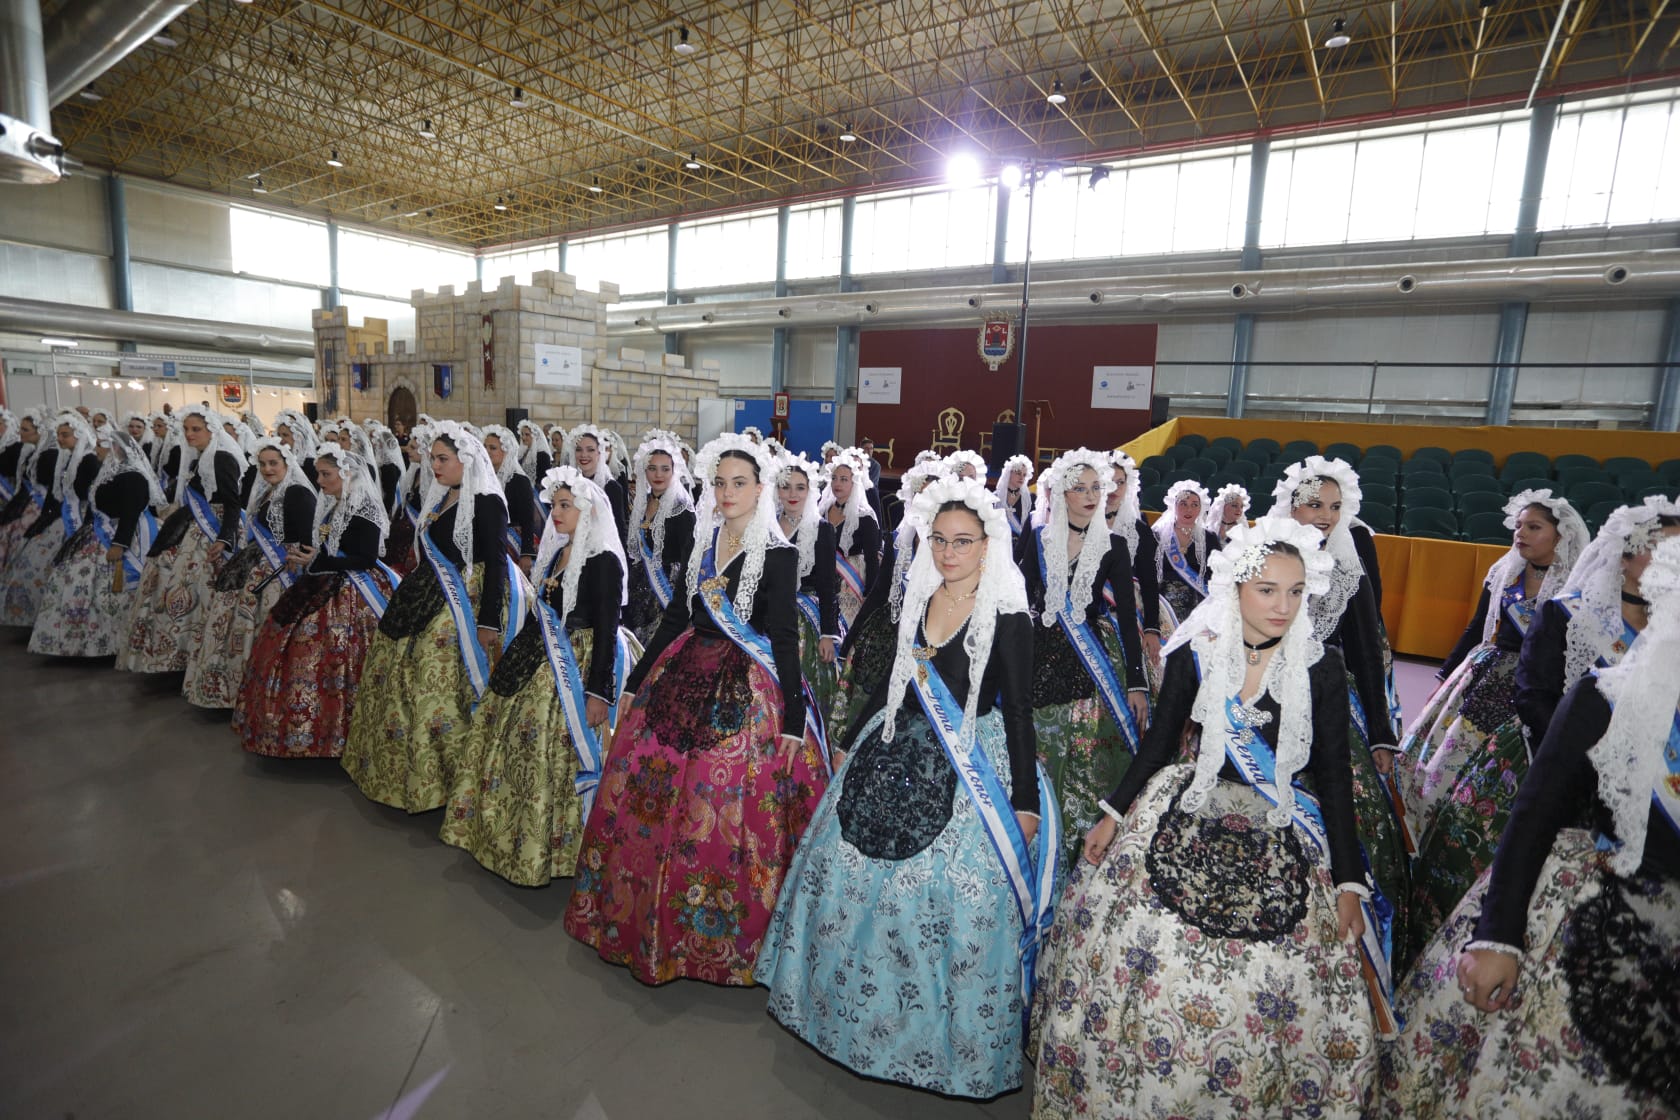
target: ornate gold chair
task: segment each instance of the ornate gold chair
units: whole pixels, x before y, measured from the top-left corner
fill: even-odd
[[[891,469],[893,464],[894,452],[896,437],[892,437],[883,443],[876,443],[872,454],[880,461],[883,468]]]
[[[961,439],[965,421],[965,415],[959,408],[948,407],[939,412],[937,419],[937,425],[933,430],[930,448],[936,451],[961,449]]]

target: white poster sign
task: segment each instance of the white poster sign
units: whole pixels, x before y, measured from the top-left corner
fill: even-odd
[[[125,379],[146,378],[177,378],[176,362],[156,359],[132,358],[124,358],[119,360],[120,375]]]
[[[902,373],[902,367],[864,367],[859,369],[859,404],[881,404],[896,405],[900,403],[900,392]]]
[[[539,386],[566,388],[581,388],[583,383],[582,376],[582,347],[538,344],[534,346],[535,356],[534,382]]]
[[[1095,366],[1093,372],[1091,404],[1092,409],[1150,410],[1154,371],[1153,366]]]

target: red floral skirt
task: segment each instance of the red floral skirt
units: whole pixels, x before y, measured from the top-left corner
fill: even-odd
[[[625,965],[643,982],[657,984],[684,977],[728,985],[752,985],[752,970],[794,850],[827,786],[825,767],[815,740],[807,736],[797,748],[782,741],[782,694],[774,677],[730,641],[688,631],[663,653],[620,723],[605,761],[596,800],[586,826],[565,928],[610,963]]]
[[[255,638],[235,707],[233,725],[247,752],[276,757],[341,757],[348,734],[364,657],[379,620],[347,576],[336,574],[307,576],[281,595]],[[392,589],[386,576],[377,570],[371,573],[387,598]]]

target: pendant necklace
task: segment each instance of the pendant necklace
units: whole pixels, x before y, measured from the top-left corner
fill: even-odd
[[[1283,639],[1281,635],[1256,644],[1250,644],[1244,637],[1243,642],[1246,651],[1246,660],[1248,665],[1252,666],[1259,665],[1261,653],[1274,647]]]

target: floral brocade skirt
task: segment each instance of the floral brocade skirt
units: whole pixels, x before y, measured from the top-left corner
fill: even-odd
[[[72,540],[69,556],[55,566],[41,600],[28,648],[34,654],[67,657],[104,657],[116,653],[121,639],[121,625],[137,592],[137,584],[124,575],[121,591],[114,587],[113,576],[119,566],[106,561],[106,547],[100,544],[90,528],[83,528]]]
[[[341,764],[364,795],[375,802],[417,813],[443,807],[455,772],[466,756],[472,711],[478,699],[462,657],[456,626],[431,564],[423,564],[398,586],[368,646]],[[483,563],[464,573],[468,600],[475,605],[483,582]]]
[[[1560,833],[1543,867],[1529,907],[1525,952],[1515,996],[1502,1012],[1484,1013],[1464,1002],[1458,986],[1457,965],[1461,947],[1473,938],[1490,877],[1478,878],[1396,991],[1395,1009],[1406,1025],[1399,1038],[1383,1050],[1381,1115],[1392,1120],[1466,1120],[1485,1117],[1588,1117],[1605,1120],[1652,1120],[1680,1116],[1680,1083],[1674,1076],[1680,1003],[1680,883],[1666,879],[1614,877],[1588,832],[1568,828]]]
[[[830,786],[794,859],[757,961],[756,978],[770,989],[769,1011],[780,1023],[830,1058],[861,1074],[951,1095],[986,1099],[1019,1087],[1022,1080],[1021,918],[985,827],[914,699],[900,712],[893,744],[881,741],[882,716],[876,715]],[[976,742],[1008,789],[1010,770],[1001,714],[995,711],[980,720]]]
[[[455,773],[439,838],[470,853],[484,868],[517,885],[539,887],[574,874],[587,814],[585,799],[578,791],[579,755],[543,644],[541,628],[533,624],[515,639],[515,647],[535,643],[539,659],[520,683],[503,680],[517,659],[514,647],[503,659],[474,715],[464,763]],[[593,629],[569,631],[571,648],[581,670],[587,671],[594,644]],[[629,645],[629,665],[641,654],[640,646],[626,629],[620,632]],[[604,747],[611,742],[610,728],[599,730]],[[623,678],[613,682],[614,696],[623,689]]]
[[[212,572],[209,562],[210,539],[195,527],[189,527],[178,545],[147,557],[129,614],[122,627],[123,639],[115,664],[115,668],[146,673],[179,672],[186,669],[190,654],[200,639],[204,609],[208,599]]]
[[[1475,648],[1437,688],[1404,735],[1396,762],[1412,835],[1421,842],[1433,823],[1436,812],[1447,801],[1466,767],[1481,756],[1488,739],[1515,714],[1515,677],[1518,655],[1489,643]]]
[[[11,554],[22,541],[24,532],[38,519],[42,511],[42,506],[30,503],[18,519],[0,527],[0,572],[3,572],[9,561]]]
[[[808,684],[818,713],[826,720],[838,695],[838,662],[823,662],[821,655],[821,636],[802,611],[799,615],[800,659],[803,679]]]
[[[279,596],[256,635],[234,709],[233,726],[246,752],[273,757],[340,758],[346,745],[362,675],[363,662],[379,619],[348,577],[340,573],[306,575]],[[388,599],[392,592],[387,576],[376,568],[370,573]]]
[[[1128,812],[1100,866],[1081,862],[1068,883],[1039,966],[1031,1053],[1036,1054],[1034,1117],[1180,1117],[1192,1120],[1307,1117],[1358,1120],[1367,1108],[1377,1069],[1376,1035],[1358,947],[1339,938],[1335,890],[1328,864],[1294,828],[1276,829],[1266,821],[1270,803],[1247,785],[1219,781],[1202,813],[1186,813],[1177,803],[1194,767],[1178,763],[1157,773]]]
[[[257,590],[272,572],[258,545],[249,544],[225,559],[212,581],[204,612],[203,634],[188,662],[182,690],[186,700],[195,706],[210,709],[231,709],[237,703],[247,664],[257,633],[272,607],[286,589],[278,578]]]
[[[1054,631],[1037,626],[1034,636],[1034,723],[1039,755],[1057,796],[1062,818],[1061,868],[1064,876],[1080,856],[1086,833],[1103,815],[1097,803],[1117,787],[1134,757],[1117,725],[1091,683],[1092,695],[1039,705],[1046,676],[1069,681],[1076,675],[1087,681],[1086,671],[1059,625]],[[1094,628],[1124,688],[1125,659],[1118,637],[1106,622]]]
[[[648,984],[686,978],[728,985],[752,985],[757,957],[790,861],[828,783],[818,744],[807,735],[796,748],[782,741],[782,695],[775,678],[729,641],[688,630],[660,656],[617,729],[584,834],[574,890],[563,921],[567,932]]]
[[[37,536],[22,540],[12,550],[5,568],[0,574],[0,626],[32,627],[54,569],[54,559],[66,539],[62,521],[56,518]]]
[[[1350,719],[1349,733],[1352,800],[1356,827],[1375,883],[1392,908],[1392,920],[1389,933],[1390,957],[1396,975],[1410,956],[1406,949],[1411,923],[1412,864],[1399,816],[1386,783],[1399,780],[1403,760],[1397,754],[1390,775],[1385,779],[1377,769],[1367,738],[1357,719]],[[1350,706],[1357,702],[1357,689],[1351,672],[1346,677]],[[1377,714],[1378,719],[1389,718],[1386,710]]]
[[[897,628],[888,609],[884,605],[866,616],[851,637],[852,646],[848,657],[840,668],[831,705],[827,713],[826,733],[830,744],[838,748],[852,725],[857,721],[875,690],[885,682],[890,673],[896,652]]]

